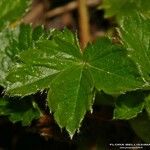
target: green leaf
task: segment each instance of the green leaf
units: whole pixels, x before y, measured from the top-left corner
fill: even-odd
[[[0,99],[0,115],[7,116],[11,122],[12,121],[14,123],[21,121],[24,126],[30,125],[33,119],[38,119],[40,117],[40,113],[38,109],[37,108],[37,107],[31,99],[25,99],[15,100],[7,99],[9,100],[4,99]]]
[[[91,74],[95,86],[98,90],[102,90],[107,93],[112,94],[124,93],[124,92],[139,88],[143,83],[143,82],[140,77],[136,67],[130,59],[126,57],[126,52],[122,47],[112,44],[110,40],[105,38],[104,39],[100,39],[95,42],[95,43],[88,46],[84,54],[84,58],[86,62],[86,66],[88,69],[88,73]]]
[[[86,112],[87,111],[91,110],[92,104],[93,104],[94,92],[93,90],[95,86],[99,90],[103,90],[108,93],[120,93],[125,92],[128,90],[134,90],[140,87],[143,83],[137,71],[136,67],[126,56],[125,51],[121,48],[112,44],[110,40],[106,39],[100,39],[95,43],[87,47],[84,54],[80,50],[76,37],[69,31],[65,29],[65,30],[61,32],[59,31],[51,32],[52,34],[50,40],[44,39],[37,43],[33,48],[29,48],[28,50],[21,53],[18,57],[22,64],[14,67],[7,77],[9,83],[6,90],[6,94],[14,95],[23,96],[31,94],[41,90],[48,89],[48,94],[47,98],[49,107],[54,113],[55,119],[61,128],[65,127],[71,136],[75,133],[76,129],[80,127],[81,122]]]
[[[150,118],[146,115],[148,114],[145,114],[141,115],[134,119],[130,121],[130,123],[132,127],[135,132],[144,142],[149,143],[150,143],[150,133],[149,135],[150,131]]]
[[[79,127],[80,122],[82,121],[85,114],[87,110],[91,110],[93,95],[93,87],[91,83],[91,78],[86,74],[86,70],[81,66],[74,66],[69,68],[65,71],[60,74],[52,81],[48,96],[48,100],[50,108],[55,112],[54,116],[57,121],[58,124],[62,127],[66,127],[66,128],[70,135],[74,134],[76,129],[80,128]]]
[[[0,54],[1,52],[0,59],[0,85],[5,86],[6,86],[6,83],[5,78],[9,69],[17,62],[17,55],[21,52],[27,50],[28,48],[32,48],[36,45],[36,41],[37,42],[43,39],[43,38],[47,40],[48,36],[41,27],[37,27],[33,30],[30,25],[21,25],[17,27],[12,29],[13,28],[9,28],[5,29],[1,32],[0,33]]]
[[[150,19],[148,19],[144,17],[140,14],[136,12],[137,13],[133,13],[132,16],[126,16],[122,18],[121,24],[120,35],[125,46],[127,48],[129,57],[136,63],[141,74],[147,85],[149,85],[150,79]]]
[[[1,9],[0,18],[0,30],[6,26],[10,23],[11,23],[19,19],[21,19],[21,18],[25,13],[26,12],[28,7],[31,2],[31,0],[19,0],[15,1],[9,0],[5,1],[7,0],[1,0],[0,3],[0,11]]]
[[[138,91],[139,92],[134,92],[119,96],[117,100],[116,99],[116,104],[113,117],[115,119],[124,119],[126,120],[131,119],[135,117],[140,113],[141,113],[144,107],[144,94],[142,92]]]
[[[30,49],[20,55],[21,60],[25,63],[14,69],[14,70],[7,78],[10,82],[15,83],[10,85],[7,90],[8,90],[9,94],[14,95],[20,95],[20,96],[29,94],[34,93],[38,90],[42,90],[46,88],[50,88],[48,96],[48,100],[49,106],[55,113],[54,115],[57,122],[59,123],[60,127],[66,127],[67,131],[72,135],[78,127],[83,118],[87,110],[90,110],[93,102],[92,98],[93,96],[93,88],[90,77],[85,74],[84,64],[80,61],[81,55],[80,50],[77,45],[72,44],[68,41],[64,41],[55,36],[54,38],[56,42],[52,41],[44,40],[40,43],[38,43],[36,49]]]
[[[126,12],[128,11],[124,8],[127,4],[129,8],[128,12],[129,11],[130,11],[133,6],[131,4],[131,0],[123,0],[125,1],[119,0],[104,0],[101,6],[99,7],[102,8],[105,10],[105,17],[111,17],[116,15],[120,15],[125,12]]]
[[[105,10],[105,15],[106,19],[108,17],[112,17],[116,16],[117,20],[120,21],[123,16],[129,16],[135,11],[140,11],[144,16],[149,17],[150,17],[150,9],[149,0],[143,0],[145,1],[141,0],[104,0],[101,6],[100,7],[100,8]]]

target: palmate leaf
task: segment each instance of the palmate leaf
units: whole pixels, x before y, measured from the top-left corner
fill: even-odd
[[[138,12],[134,12],[131,16],[127,16],[123,17],[121,23],[120,23],[121,28],[119,32],[122,39],[123,43],[125,46],[127,48],[129,57],[136,63],[141,74],[147,85],[149,85],[150,79],[150,19],[148,19],[144,17],[139,13]]]
[[[0,18],[0,30],[6,26],[10,23],[15,21],[19,19],[24,15],[27,10],[27,7],[28,9],[30,2],[31,4],[31,0],[19,0],[15,1],[11,0],[1,0],[0,3],[0,11],[1,9]]]
[[[149,18],[150,18],[150,9],[149,0],[104,0],[101,6],[99,7],[105,10],[105,15],[106,19],[108,17],[112,17],[116,16],[117,20],[120,21],[123,15],[124,16],[130,16],[133,12],[138,10],[139,11],[145,16]]]
[[[128,57],[127,59],[125,50],[118,46],[113,45],[111,41],[106,38],[102,39],[98,39],[94,44],[91,44],[86,48],[84,53],[82,53],[78,45],[78,41],[71,32],[66,29],[62,32],[58,31],[54,31],[49,41],[44,39],[37,43],[35,47],[30,48],[26,51],[22,52],[19,56],[19,58],[22,63],[18,66],[14,67],[7,77],[9,83],[5,92],[10,95],[25,96],[36,92],[40,90],[48,89],[48,94],[47,98],[49,107],[54,113],[55,119],[61,128],[65,127],[71,136],[75,133],[76,129],[80,128],[80,124],[83,119],[86,112],[92,109],[93,100],[94,96],[94,88],[96,88],[110,94],[112,93],[117,94],[123,93],[127,91],[134,90],[141,87],[143,83],[137,70],[136,67]]]
[[[6,77],[8,71],[13,65],[13,64],[17,62],[17,58],[16,56],[21,52],[28,49],[28,48],[32,48],[36,45],[36,41],[37,42],[44,38],[47,39],[49,35],[45,33],[42,27],[36,27],[33,31],[31,27],[32,26],[24,25],[20,25],[19,27],[13,28],[7,28],[0,32],[0,54],[1,52],[0,59],[0,85],[5,87],[6,85],[5,77]]]
[[[0,101],[0,115],[3,116],[7,116],[9,120],[13,122],[14,123],[21,121],[24,126],[30,125],[33,119],[38,119],[40,116],[40,112],[37,108],[35,104],[34,106],[34,103],[31,98],[22,99],[18,100],[4,99],[1,98]]]

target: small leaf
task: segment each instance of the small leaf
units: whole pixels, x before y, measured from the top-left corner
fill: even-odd
[[[134,119],[130,121],[130,123],[132,127],[135,132],[144,142],[149,143],[150,143],[150,133],[149,135],[150,131],[150,118],[146,115],[148,114],[145,114],[141,115]]]
[[[16,0],[18,1],[9,0],[5,1],[7,0],[1,0],[0,3],[0,11],[1,9],[0,18],[0,30],[6,26],[10,23],[11,23],[19,19],[21,19],[21,18],[25,13],[26,12],[28,7],[31,2],[31,0]]]
[[[0,99],[0,115],[3,115],[8,117],[10,121],[12,121],[14,123],[21,121],[24,126],[30,125],[33,119],[38,119],[40,117],[40,113],[38,109],[34,107],[33,103],[31,99],[27,99],[13,100]]]
[[[136,63],[141,74],[147,85],[149,85],[150,79],[150,19],[145,18],[139,13],[135,12],[130,16],[126,16],[122,18],[121,24],[120,35],[124,44],[128,51],[129,57]]]
[[[144,94],[142,92],[138,91],[139,92],[134,92],[119,96],[116,102],[116,104],[114,112],[114,119],[124,119],[126,120],[131,119],[135,117],[140,113],[141,113],[144,107]]]

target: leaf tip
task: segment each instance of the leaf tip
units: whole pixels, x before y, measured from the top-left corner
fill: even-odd
[[[68,129],[66,129],[68,133],[71,140],[72,140],[75,134],[76,130],[72,131]]]

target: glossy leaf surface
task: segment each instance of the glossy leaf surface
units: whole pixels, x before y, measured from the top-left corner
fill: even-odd
[[[84,55],[85,63],[86,61],[86,66],[88,69],[88,73],[91,74],[92,79],[95,86],[98,90],[102,90],[107,93],[112,94],[125,93],[123,92],[129,91],[134,89],[134,90],[139,87],[143,84],[143,82],[140,77],[136,67],[130,59],[126,57],[126,52],[122,47],[112,44],[109,39],[101,39],[97,40],[94,44],[89,45],[85,51]]]
[[[34,47],[30,48],[26,51],[22,52],[18,57],[19,61],[22,63],[12,69],[12,70],[7,77],[9,83],[6,92],[11,95],[25,96],[36,92],[40,90],[48,89],[48,95],[47,99],[49,108],[54,112],[55,119],[61,128],[65,127],[71,136],[75,133],[76,129],[78,129],[83,118],[86,112],[87,111],[91,110],[93,102],[94,94],[94,87],[105,92],[119,94],[127,91],[134,90],[140,87],[143,83],[137,70],[135,65],[133,64],[131,60],[126,57],[126,53],[121,47],[113,45],[109,39],[100,39],[96,41],[93,45],[91,44],[86,48],[84,53],[82,53],[79,47],[78,42],[76,38],[69,30],[65,29],[65,30],[61,32],[56,30],[51,32],[52,34],[49,40],[45,39],[38,41]]]
[[[42,40],[43,38],[47,39],[48,36],[41,27],[38,27],[33,30],[32,29],[30,26],[26,25],[21,25],[21,26],[14,28],[5,29],[1,32],[0,33],[0,54],[1,52],[0,59],[0,85],[5,86],[6,86],[6,83],[5,78],[9,70],[17,61],[18,60],[17,55],[21,52],[26,50],[29,48],[33,48],[36,44],[36,42]]]

